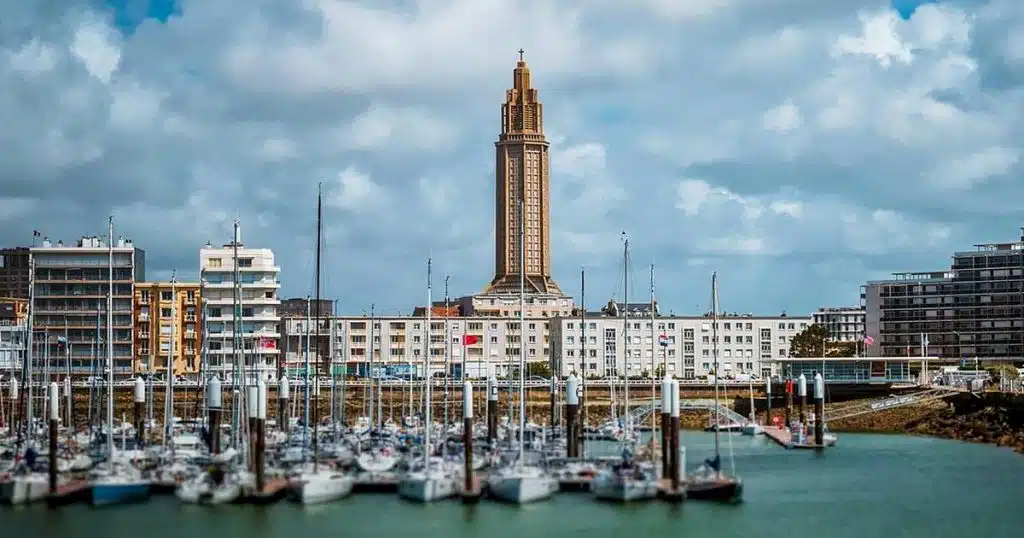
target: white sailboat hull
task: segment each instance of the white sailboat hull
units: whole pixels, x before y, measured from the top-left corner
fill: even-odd
[[[318,473],[303,475],[299,480],[295,488],[295,500],[301,504],[306,505],[322,504],[337,501],[351,494],[355,482],[350,476],[338,473]]]
[[[398,493],[400,497],[412,501],[428,503],[452,497],[457,493],[456,479],[439,474],[438,475],[418,473],[414,473],[407,476],[400,481],[398,487]]]
[[[31,473],[23,476],[15,476],[0,485],[0,503],[14,505],[26,505],[44,500],[49,492],[49,485],[48,476],[42,473]]]
[[[500,474],[488,480],[488,487],[491,494],[496,498],[502,501],[517,504],[525,504],[548,499],[557,491],[559,486],[557,480],[553,477],[540,472],[531,473],[514,473]]]
[[[656,497],[658,492],[658,484],[655,480],[626,478],[607,472],[598,476],[593,483],[592,488],[596,498],[602,500],[620,502],[629,502],[652,499]]]
[[[213,505],[218,505],[231,503],[237,500],[241,494],[241,488],[239,484],[235,483],[227,483],[219,485],[214,485],[207,482],[190,481],[182,484],[177,487],[175,491],[175,495],[181,502],[190,504]]]
[[[393,469],[397,463],[398,459],[394,455],[377,453],[362,453],[356,458],[356,462],[359,468],[363,471],[373,473],[380,473],[387,472]]]

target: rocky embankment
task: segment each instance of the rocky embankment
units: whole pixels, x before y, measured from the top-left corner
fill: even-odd
[[[829,422],[829,427],[836,431],[905,433],[930,436],[1009,447],[1024,454],[1024,398],[1017,395],[986,394],[979,397],[968,395],[959,396],[948,401],[936,401],[878,412]]]

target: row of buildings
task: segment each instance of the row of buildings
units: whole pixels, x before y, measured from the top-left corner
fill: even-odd
[[[447,370],[458,376],[507,375],[509,364],[517,364],[523,341],[527,360],[600,377],[646,375],[653,368],[686,378],[704,377],[713,371],[711,325],[709,316],[661,316],[655,304],[630,304],[628,322],[622,305],[612,302],[598,311],[581,313],[571,298],[558,293],[531,293],[526,301],[525,326],[520,327],[518,296],[487,293],[432,305],[429,340],[425,306],[408,316],[337,316],[332,301],[322,301],[319,310],[304,299],[279,299],[280,272],[271,250],[247,247],[238,240],[217,248],[209,244],[199,250],[200,274],[199,282],[148,282],[145,277],[145,251],[123,238],[110,245],[96,237],[83,237],[73,246],[44,240],[39,246],[2,252],[4,282],[22,283],[4,290],[13,313],[0,326],[0,371],[20,365],[28,345],[27,318],[31,312],[34,363],[59,375],[101,375],[107,355],[107,322],[110,318],[115,376],[167,372],[168,364],[175,375],[194,376],[203,371],[231,379],[240,357],[249,371],[266,379],[304,371],[307,352],[325,375],[424,375],[427,353],[432,374]],[[811,317],[741,315],[721,313],[719,329],[720,367],[724,374],[770,374],[770,359],[787,356],[790,339],[813,321]],[[318,310],[322,313],[319,330],[308,316]],[[27,278],[10,274],[20,270],[31,271]],[[108,283],[113,284],[108,317]]]

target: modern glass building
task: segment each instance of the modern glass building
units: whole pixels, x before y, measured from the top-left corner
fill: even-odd
[[[810,358],[781,358],[776,360],[782,379],[796,379],[803,373],[810,382],[818,372],[823,372],[826,383],[857,384],[883,384],[912,383],[917,381],[911,374],[910,363],[912,358],[888,358],[882,359],[863,357],[814,357]],[[808,396],[811,396],[812,386],[808,384]],[[912,360],[921,360],[915,356]]]

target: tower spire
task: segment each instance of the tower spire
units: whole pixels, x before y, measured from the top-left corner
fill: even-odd
[[[513,86],[506,91],[506,98],[502,108],[502,120],[501,131],[496,142],[496,227],[495,276],[485,290],[487,294],[518,293],[520,276],[523,272],[527,293],[563,295],[560,289],[551,278],[551,264],[549,218],[549,144],[544,134],[543,123],[543,105],[540,101],[538,90],[532,87],[530,71],[524,60],[525,51],[520,48],[518,61],[513,73]]]

